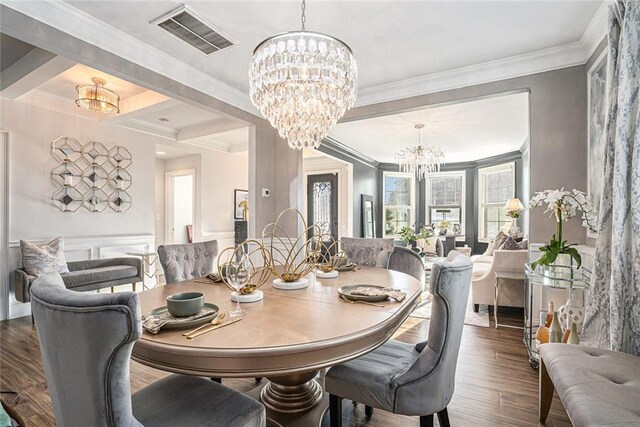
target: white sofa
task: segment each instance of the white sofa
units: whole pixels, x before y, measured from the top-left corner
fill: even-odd
[[[474,311],[478,311],[481,304],[494,305],[496,272],[515,272],[524,273],[525,264],[527,260],[528,250],[495,250],[491,256],[487,255],[475,255],[471,257],[473,264],[473,273],[471,291],[471,299],[474,306]],[[501,279],[499,305],[511,307],[524,307],[524,280]]]

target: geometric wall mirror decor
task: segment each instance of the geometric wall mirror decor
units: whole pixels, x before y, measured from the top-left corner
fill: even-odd
[[[56,188],[52,197],[53,205],[64,212],[76,212],[83,206],[87,211],[96,213],[105,211],[108,205],[116,213],[126,212],[130,207],[132,202],[130,194],[126,191],[132,187],[132,176],[127,169],[132,163],[132,155],[126,147],[118,146],[108,147],[97,141],[89,141],[82,145],[76,138],[63,136],[56,139],[51,143],[51,155],[58,162],[51,170],[51,181]]]

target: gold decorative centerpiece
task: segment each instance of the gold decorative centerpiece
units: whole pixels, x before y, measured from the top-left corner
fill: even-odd
[[[316,252],[316,263],[318,270],[315,275],[320,278],[336,278],[340,275],[336,269],[346,263],[347,257],[341,249],[341,244],[340,240],[335,240],[333,236],[325,231],[329,229],[322,224],[318,224],[318,233],[313,242],[313,247],[317,248]]]
[[[267,253],[272,272],[277,278],[272,282],[275,289],[300,289],[308,287],[308,280],[304,277],[315,268],[322,252],[320,243],[321,231],[317,225],[308,226],[301,212],[294,208],[289,208],[282,211],[274,223],[269,224],[263,229],[262,238],[262,244]],[[290,231],[292,227],[298,230],[294,233]]]
[[[269,259],[269,254],[260,241],[254,240],[248,240],[235,247],[229,247],[223,250],[218,257],[217,264],[218,270],[224,284],[232,291],[231,298],[234,302],[239,298],[241,302],[255,302],[263,299],[263,293],[258,289],[268,281],[271,276],[272,272]],[[237,292],[227,272],[232,262],[240,260],[242,257],[246,257],[246,263],[248,264],[250,273],[247,282]]]

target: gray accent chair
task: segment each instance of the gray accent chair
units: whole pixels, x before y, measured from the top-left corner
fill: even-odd
[[[161,245],[158,248],[159,259],[165,275],[166,284],[201,278],[216,271],[214,264],[215,259],[218,254],[218,244],[216,240],[187,244]]]
[[[262,404],[244,395],[207,379],[180,375],[171,375],[131,395],[129,371],[132,348],[142,333],[141,319],[138,295],[132,292],[109,294],[94,294],[74,292],[66,289],[60,275],[54,273],[38,277],[32,287],[32,306],[37,328],[47,382],[57,424],[61,426],[125,427],[150,426],[265,426],[265,410]]]
[[[367,267],[378,267],[387,268],[388,264],[389,258],[394,249],[394,239],[390,238],[358,238],[344,237],[340,239],[341,241],[341,246],[347,257],[350,261],[360,266]]]
[[[91,291],[126,284],[134,285],[138,282],[143,283],[144,273],[142,259],[135,257],[122,257],[118,258],[76,261],[67,263],[69,273],[60,274],[66,288],[76,291]],[[26,303],[30,301],[30,288],[37,277],[28,275],[21,267],[15,271],[15,294],[18,301]]]
[[[405,247],[396,246],[389,259],[388,265],[388,269],[401,272],[408,274],[417,279],[420,283],[423,290],[425,286],[425,267],[422,258],[414,251]]]
[[[447,408],[454,392],[456,368],[471,280],[472,266],[470,258],[453,250],[445,262],[434,263],[430,283],[430,289],[433,296],[432,319],[429,325],[428,341],[417,346],[421,351],[416,350],[416,346],[394,340],[390,340],[377,349],[361,357],[329,369],[325,378],[325,389],[330,395],[330,427],[342,426],[342,398],[366,404],[366,415],[371,417],[373,408],[379,408],[393,413],[411,416],[420,416],[420,427],[433,426],[433,415],[437,413],[441,426],[449,426]]]

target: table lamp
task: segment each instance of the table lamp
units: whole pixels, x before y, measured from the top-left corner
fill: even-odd
[[[520,230],[517,226],[517,218],[519,218],[521,213],[524,209],[524,207],[519,198],[513,198],[508,200],[504,207],[506,211],[506,215],[512,218],[512,223],[511,227],[509,231],[509,235],[515,235],[519,234]]]

